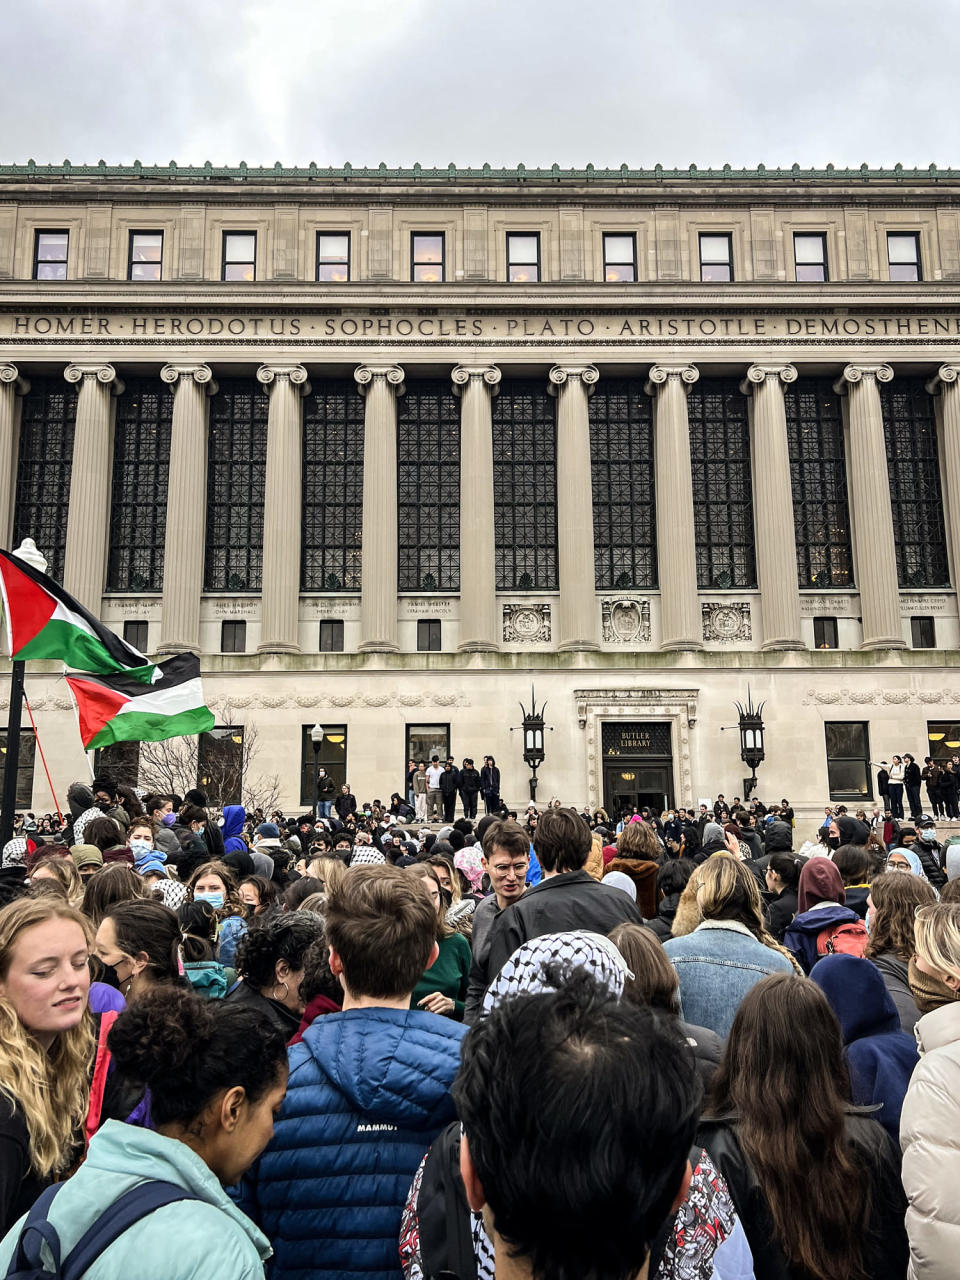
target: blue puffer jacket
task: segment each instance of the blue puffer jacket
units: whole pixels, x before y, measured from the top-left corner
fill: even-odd
[[[321,1277],[396,1280],[401,1274],[398,1246],[402,1209],[415,1172],[432,1140],[456,1116],[449,1090],[459,1065],[460,1042],[468,1029],[452,1020],[418,1010],[367,1008],[329,1014],[316,1020],[289,1051],[290,1072],[287,1095],[271,1143],[244,1180],[237,1196],[240,1206],[271,1240],[275,1253],[269,1272],[271,1280],[317,1280]]]

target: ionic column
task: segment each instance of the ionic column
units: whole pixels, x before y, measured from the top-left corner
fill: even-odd
[[[550,369],[548,391],[557,397],[557,500],[559,598],[557,616],[557,637],[559,650],[599,650],[599,623],[596,597],[589,419],[588,399],[600,375],[594,366],[557,366]]]
[[[492,426],[492,398],[497,392],[502,373],[495,366],[473,365],[455,367],[451,374],[455,393],[461,397],[460,563],[460,651],[497,651],[500,647],[500,631],[497,614]]]
[[[363,482],[361,639],[359,648],[363,652],[397,652],[398,518],[397,491],[397,422],[396,397],[403,392],[404,369],[396,365],[373,366],[365,365],[356,368],[354,376],[366,398],[364,422],[364,478]]]
[[[940,393],[942,404],[943,442],[944,467],[941,484],[944,500],[944,509],[948,517],[947,536],[951,552],[952,579],[955,588],[960,589],[960,364],[943,364],[937,374],[925,387],[932,396]]]
[[[207,509],[208,397],[216,393],[217,385],[207,364],[178,364],[165,365],[160,372],[161,379],[174,387],[165,541],[161,636],[159,651],[165,653],[200,652],[200,607],[203,584]]]
[[[834,386],[835,394],[847,393],[849,401],[849,446],[848,460],[863,635],[861,649],[905,648],[901,627],[898,578],[881,404],[878,383],[891,381],[894,375],[888,364],[860,365],[848,364]]]
[[[803,649],[793,513],[792,489],[783,384],[795,382],[798,373],[793,365],[755,364],[749,368],[741,390],[744,395],[753,390],[753,505],[758,581],[762,600],[763,650]]]
[[[11,363],[0,363],[0,545],[7,547],[11,546],[16,485],[15,466],[18,448],[20,411],[20,399],[29,389],[29,382],[20,376],[18,368]]]
[[[692,496],[689,427],[686,398],[688,390],[699,378],[699,370],[693,365],[659,365],[651,368],[646,393],[656,396],[654,458],[658,566],[661,608],[661,648],[672,650],[696,650],[702,648],[702,626],[698,597],[695,532]]]
[[[300,653],[298,626],[301,553],[302,466],[302,397],[310,391],[306,368],[300,365],[265,366],[258,368],[257,379],[268,388],[269,397],[262,578],[261,637],[258,652]]]
[[[99,615],[105,583],[112,482],[112,460],[113,396],[120,394],[124,388],[112,364],[79,362],[68,366],[63,373],[67,381],[79,385],[76,414],[63,584],[66,590],[94,614]]]

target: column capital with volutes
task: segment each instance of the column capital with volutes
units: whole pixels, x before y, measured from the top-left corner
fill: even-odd
[[[939,367],[936,374],[924,385],[928,394],[935,395],[942,392],[946,386],[956,384],[960,375],[960,363],[945,363]]]
[[[746,394],[751,391],[753,387],[762,387],[768,378],[773,380],[780,384],[789,384],[797,381],[798,373],[796,367],[788,363],[766,363],[758,362],[753,364],[747,369],[744,381],[740,385],[741,394]]]
[[[556,364],[549,369],[548,380],[548,393],[555,396],[559,389],[569,383],[579,380],[588,396],[592,394],[595,386],[600,376],[599,371],[594,365],[586,364]]]
[[[308,395],[311,389],[306,368],[300,364],[265,364],[258,367],[256,376],[259,382],[269,390],[286,380],[302,395]]]
[[[20,375],[19,369],[15,364],[7,362],[0,362],[0,386],[13,385],[14,395],[24,395],[29,391],[30,387],[29,381]]]
[[[695,365],[689,364],[655,365],[650,368],[647,381],[644,388],[646,394],[653,396],[657,394],[658,389],[672,379],[676,379],[685,390],[697,382],[700,376],[699,370]]]
[[[112,395],[118,395],[122,393],[124,386],[112,364],[101,362],[75,362],[68,365],[64,370],[64,377],[69,383],[74,384],[80,383],[84,378],[93,378],[102,385],[109,386]]]
[[[365,394],[374,382],[383,380],[399,395],[403,393],[405,373],[401,366],[395,364],[391,365],[360,365],[354,371],[354,377],[362,394]]]
[[[491,394],[497,394],[502,376],[500,368],[494,365],[456,365],[451,372],[454,394],[459,395],[464,387],[473,379],[480,381],[490,390]]]
[[[161,380],[168,384],[176,386],[182,378],[191,380],[204,389],[207,395],[215,395],[218,389],[211,367],[204,363],[168,363],[161,368],[160,373]]]
[[[844,367],[841,375],[833,384],[834,393],[840,395],[847,393],[849,387],[865,381],[875,381],[881,383],[886,383],[892,381],[894,377],[894,370],[889,364],[883,363],[860,364],[850,363]]]

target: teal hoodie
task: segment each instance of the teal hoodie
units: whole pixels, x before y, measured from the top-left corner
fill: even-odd
[[[235,969],[226,968],[217,961],[184,962],[184,974],[197,994],[207,999],[222,999],[237,980]]]
[[[209,1167],[183,1142],[109,1119],[91,1140],[86,1161],[58,1193],[49,1215],[61,1241],[61,1258],[65,1258],[91,1224],[122,1194],[149,1178],[167,1181],[192,1192],[199,1200],[175,1202],[148,1215],[109,1246],[85,1274],[85,1280],[208,1280],[215,1275],[235,1280],[263,1280],[263,1262],[272,1252],[265,1235],[233,1204]],[[6,1274],[25,1216],[14,1225],[0,1243],[0,1275]]]

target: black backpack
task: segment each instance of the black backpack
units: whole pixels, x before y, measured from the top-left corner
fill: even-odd
[[[453,1121],[444,1129],[431,1146],[425,1161],[418,1202],[420,1250],[425,1280],[477,1280],[477,1268],[472,1236],[472,1214],[467,1201],[459,1167],[460,1121]]]
[[[60,1240],[47,1215],[56,1196],[64,1184],[54,1184],[41,1195],[28,1214],[6,1273],[6,1280],[79,1280],[106,1249],[127,1230],[156,1209],[177,1201],[200,1199],[184,1189],[168,1182],[153,1180],[139,1184],[108,1206],[97,1220],[92,1224],[67,1256],[61,1260]],[[42,1246],[45,1242],[52,1255],[54,1270],[45,1270],[42,1260]]]

